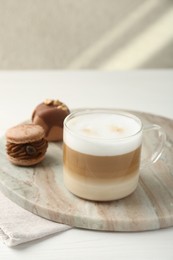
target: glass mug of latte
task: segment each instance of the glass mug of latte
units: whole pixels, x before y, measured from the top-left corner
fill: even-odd
[[[159,157],[163,149],[166,137],[164,132],[160,126],[156,125],[150,125],[145,130],[140,119],[132,114],[121,111],[106,109],[92,109],[72,113],[65,118],[64,125],[63,161],[64,181],[65,187],[74,194],[85,199],[97,201],[107,201],[119,199],[127,196],[133,192],[136,188],[138,183],[140,169],[150,161],[150,163],[155,162]],[[159,135],[159,141],[157,146],[147,162],[141,158],[142,138],[144,131],[156,131]]]

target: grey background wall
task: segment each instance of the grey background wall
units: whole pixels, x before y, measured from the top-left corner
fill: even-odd
[[[0,0],[0,70],[13,69],[101,69],[106,70],[123,69],[150,68],[173,68],[173,0],[107,0]]]

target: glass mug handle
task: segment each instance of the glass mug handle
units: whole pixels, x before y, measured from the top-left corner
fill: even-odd
[[[157,134],[157,141],[154,145],[150,144],[154,150],[151,153],[150,151],[150,155],[145,158],[141,160],[141,164],[140,169],[142,169],[146,167],[151,165],[157,161],[161,155],[164,149],[164,146],[166,142],[166,134],[161,126],[154,124],[152,125],[150,125],[143,128],[143,137],[145,137],[145,134],[149,134],[147,133],[152,132],[156,134]],[[145,142],[142,146],[142,156],[143,158],[143,149],[145,149]]]

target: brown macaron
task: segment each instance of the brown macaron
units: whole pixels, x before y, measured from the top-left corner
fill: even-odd
[[[23,166],[29,166],[34,165],[38,163],[43,160],[48,146],[47,140],[45,140],[45,134],[44,130],[41,126],[32,124],[21,124],[7,130],[6,135],[6,149],[8,157],[8,158],[13,164]]]
[[[45,131],[45,138],[49,141],[62,141],[63,137],[63,123],[66,116],[70,113],[69,109],[65,104],[58,100],[46,99],[46,100],[37,106],[34,110],[32,116],[32,122],[43,127]]]

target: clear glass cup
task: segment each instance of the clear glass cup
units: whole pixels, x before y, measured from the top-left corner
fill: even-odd
[[[63,174],[65,187],[74,194],[82,198],[95,201],[109,201],[119,199],[125,197],[134,192],[138,184],[140,169],[157,161],[160,156],[164,147],[166,136],[162,128],[158,125],[154,125],[144,126],[139,118],[133,114],[122,111],[110,109],[90,109],[71,113],[66,118],[64,122],[63,145]],[[155,136],[159,136],[158,141],[154,146],[151,154],[144,158],[141,152],[143,144],[142,140],[145,133],[149,131],[155,133]]]

